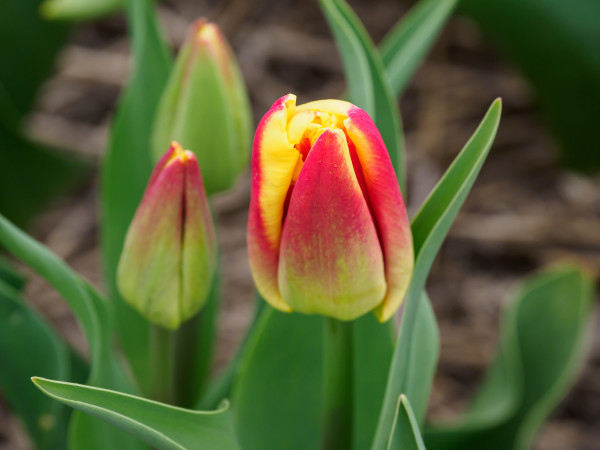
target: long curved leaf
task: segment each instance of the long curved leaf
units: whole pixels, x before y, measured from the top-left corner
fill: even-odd
[[[337,45],[339,49],[346,78],[350,98],[355,104],[363,109],[373,117],[375,113],[375,102],[374,93],[372,87],[373,81],[368,56],[365,51],[360,38],[357,34],[355,28],[347,21],[334,0],[325,0],[320,3],[321,7],[330,26]]]
[[[334,36],[339,49],[344,67],[345,74],[349,87],[350,100],[366,111],[372,118],[376,124],[386,145],[400,184],[402,191],[405,192],[405,167],[404,140],[400,115],[397,101],[385,73],[385,68],[378,51],[359,19],[344,0],[320,0],[320,4]],[[357,77],[357,65],[361,71],[368,69],[370,76]],[[350,47],[348,42],[359,43]]]
[[[409,401],[405,395],[401,395],[398,399],[394,421],[391,436],[390,434],[387,450],[425,450],[425,447],[418,424]]]
[[[32,380],[38,388],[48,395],[74,408],[91,415],[121,429],[154,447],[165,450],[235,450],[239,449],[233,428],[227,403],[219,410],[207,412],[188,410],[109,390],[96,388],[77,384],[60,382],[36,377]],[[122,444],[117,447],[105,447],[108,448],[130,448]]]
[[[69,269],[67,265],[45,247],[21,231],[0,215],[0,241],[7,249],[40,275],[61,294],[75,315],[86,336],[91,353],[90,372],[87,383],[132,392],[134,388],[126,373],[115,358],[111,340],[113,331],[108,304],[96,294],[94,290]],[[127,442],[132,448],[136,448],[136,442],[121,433],[115,434],[104,425],[80,414],[74,414],[72,419],[69,438],[70,442],[86,442],[86,448],[109,448],[117,442]],[[92,447],[88,441],[90,434],[96,434],[98,447]],[[81,448],[80,444],[74,447]]]
[[[450,425],[438,425],[426,431],[426,440],[429,448],[436,450],[484,447],[493,450],[512,448],[520,450],[531,448],[533,439],[539,427],[563,396],[577,374],[586,353],[586,342],[592,330],[593,283],[588,274],[576,266],[569,264],[548,269],[525,280],[514,299],[503,312],[501,324],[501,339],[497,355],[465,416],[457,423]]]
[[[401,96],[410,80],[434,42],[436,38],[454,10],[459,0],[422,0],[415,5],[394,27],[386,36],[380,46],[381,55],[391,87],[397,96]]]
[[[410,364],[413,337],[422,294],[426,279],[434,259],[451,225],[473,184],[492,145],[500,119],[501,101],[497,99],[491,106],[478,128],[429,196],[411,223],[415,254],[415,269],[407,297],[404,313],[387,384],[383,407],[379,419],[377,431],[373,445],[373,450],[384,449],[393,423],[396,399],[404,393],[414,403],[413,393],[410,388]],[[419,405],[419,409],[425,406]]]

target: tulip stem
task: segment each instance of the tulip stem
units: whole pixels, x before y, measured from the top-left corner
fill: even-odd
[[[323,418],[324,424],[322,440],[322,449],[333,450],[349,450],[351,446],[351,440],[353,412],[352,408],[353,400],[353,387],[352,322],[345,322],[327,318],[324,323],[323,372],[323,391],[324,399]]]
[[[151,352],[151,395],[154,400],[166,403],[172,403],[173,397],[173,371],[174,345],[172,332],[158,325],[151,324],[151,334],[150,338]]]

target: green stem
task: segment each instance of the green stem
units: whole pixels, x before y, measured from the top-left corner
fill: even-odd
[[[190,401],[195,397],[195,392],[199,387],[202,382],[193,375],[197,375],[196,367],[197,363],[199,342],[198,337],[199,328],[201,325],[200,315],[196,315],[191,319],[181,325],[179,329],[174,332],[173,385],[173,404],[182,407],[191,407]]]
[[[352,426],[353,412],[352,408],[353,400],[353,387],[352,322],[344,322],[333,319],[326,319],[324,323],[323,372],[323,393],[324,397],[323,414],[323,420],[324,426],[323,430],[322,445],[322,450],[349,450],[352,445]]]
[[[262,312],[264,308],[265,302],[257,293],[255,299],[255,309],[252,321],[234,355],[229,361],[216,380],[209,385],[203,395],[200,402],[196,405],[196,409],[203,410],[212,410],[217,408],[222,400],[229,397],[236,377],[240,361],[245,353],[247,343]]]
[[[153,399],[165,403],[171,403],[173,399],[173,366],[174,350],[173,345],[172,332],[152,323],[150,327],[151,363],[151,394]]]

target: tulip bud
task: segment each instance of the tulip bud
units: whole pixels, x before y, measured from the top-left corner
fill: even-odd
[[[195,153],[204,177],[206,191],[210,195],[230,188],[241,171],[245,169],[248,158],[251,127],[251,116],[248,98],[244,83],[230,47],[217,26],[201,18],[192,25],[187,40],[181,49],[175,65],[158,106],[152,143],[154,157],[158,160],[171,140],[177,140],[186,148],[190,148]]]
[[[387,321],[400,306],[406,293],[413,269],[413,250],[411,233],[403,198],[388,154],[380,134],[369,116],[362,110],[346,101],[324,100],[296,106],[296,97],[290,94],[279,99],[261,120],[255,136],[252,159],[252,187],[248,229],[248,241],[250,264],[257,288],[266,301],[279,310],[321,314],[343,320],[352,320],[371,310],[381,322]]]
[[[143,197],[127,233],[117,272],[117,284],[122,297],[148,320],[165,328],[176,329],[184,321],[196,314],[206,301],[217,261],[215,233],[205,192],[196,157],[192,152],[182,149],[178,142],[174,142],[155,167]]]

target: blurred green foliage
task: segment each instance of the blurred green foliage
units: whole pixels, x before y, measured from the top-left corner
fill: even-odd
[[[600,169],[600,145],[597,138],[597,129],[600,116],[600,2],[596,0],[462,0],[459,11],[476,21],[491,40],[511,61],[515,63],[530,83],[538,102],[544,119],[561,146],[563,162],[569,167],[586,172],[593,172]]]
[[[87,20],[96,19],[108,14],[112,13],[124,7],[124,0],[45,0],[41,6],[41,11],[44,16],[49,19],[60,20]]]
[[[41,84],[51,74],[56,56],[69,36],[69,27],[63,24],[51,23],[41,18],[38,11],[40,0],[5,0],[0,3],[0,130],[0,212],[19,225],[23,225],[54,196],[65,191],[85,174],[83,160],[74,156],[31,141],[24,134],[21,128],[24,120],[34,103]]]

